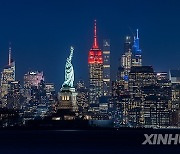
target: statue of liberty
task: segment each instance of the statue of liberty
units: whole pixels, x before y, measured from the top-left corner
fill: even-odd
[[[73,87],[74,77],[74,72],[72,63],[71,63],[73,55],[74,48],[71,46],[70,50],[70,54],[66,61],[65,70],[65,80],[62,86],[63,87],[71,87],[72,88]]]

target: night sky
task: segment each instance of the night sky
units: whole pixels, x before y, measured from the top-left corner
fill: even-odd
[[[64,79],[64,67],[66,58],[69,54],[69,49],[72,44],[75,49],[73,60],[76,81],[81,78],[87,81],[88,73],[87,57],[89,49],[91,48],[93,39],[93,23],[95,18],[97,21],[98,39],[101,49],[103,39],[107,38],[111,40],[111,49],[112,75],[114,79],[119,62],[118,61],[123,51],[123,43],[125,35],[132,35],[138,27],[140,38],[140,45],[143,52],[143,65],[153,65],[156,71],[167,71],[173,68],[175,69],[180,67],[179,61],[180,57],[180,1],[178,0],[98,0],[26,0],[0,0],[0,70],[7,64],[8,56],[8,46],[10,41],[12,43],[13,57],[16,62],[16,79],[23,81],[23,75],[30,70],[40,70],[44,71],[46,81],[55,83],[57,89],[59,89]]]

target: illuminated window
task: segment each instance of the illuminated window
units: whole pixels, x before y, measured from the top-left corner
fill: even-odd
[[[64,96],[62,96],[62,100],[64,100]]]
[[[68,97],[67,95],[66,100],[69,100],[69,96]]]

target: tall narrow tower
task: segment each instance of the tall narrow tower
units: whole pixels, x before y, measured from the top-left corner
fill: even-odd
[[[142,51],[139,46],[139,35],[138,30],[137,28],[137,33],[135,37],[134,38],[133,51],[132,66],[142,66]]]
[[[103,63],[102,52],[98,45],[97,38],[96,20],[95,19],[94,26],[94,40],[93,45],[89,52],[88,57],[89,75],[89,95],[90,107],[93,106],[98,107],[99,103],[99,96],[100,98],[103,94]]]
[[[9,51],[8,62],[9,67],[11,64],[11,46],[9,44]]]
[[[2,103],[1,107],[6,107],[7,103],[7,101],[8,87],[9,87],[11,82],[15,81],[15,61],[12,60],[11,53],[11,44],[10,46],[9,44],[8,65],[4,67],[3,71],[1,73],[1,93],[0,98],[1,96]]]
[[[126,36],[124,44],[124,53],[121,57],[120,65],[118,69],[118,73],[119,81],[121,83],[119,83],[122,87],[122,92],[119,93],[123,93],[128,91],[128,83],[129,73],[131,68],[132,62],[132,45],[131,38],[130,36]]]
[[[110,75],[111,77],[110,68],[110,40],[106,40],[108,39],[104,40],[103,41],[103,95],[106,96],[110,96],[111,88],[111,84]]]

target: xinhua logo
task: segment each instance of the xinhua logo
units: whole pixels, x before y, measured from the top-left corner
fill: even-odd
[[[173,144],[174,145],[180,144],[180,134],[153,134],[147,135],[149,134],[144,134],[145,138],[145,141],[141,144],[144,145],[161,145],[159,144],[169,145]]]

